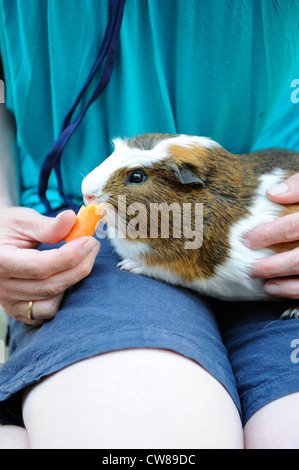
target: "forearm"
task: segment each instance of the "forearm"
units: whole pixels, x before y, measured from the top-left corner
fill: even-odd
[[[7,110],[4,104],[0,104],[0,209],[3,208],[19,205],[19,176],[17,156],[16,135],[15,125],[13,117]]]

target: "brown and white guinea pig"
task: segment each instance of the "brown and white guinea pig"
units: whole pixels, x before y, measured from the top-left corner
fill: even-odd
[[[274,245],[269,249],[251,250],[242,243],[242,237],[254,227],[299,210],[299,205],[282,205],[271,202],[265,192],[299,170],[299,153],[281,149],[266,150],[238,155],[231,154],[217,143],[207,138],[187,135],[147,134],[128,139],[117,139],[113,141],[115,149],[111,156],[95,169],[83,180],[82,189],[85,203],[103,203],[108,227],[108,236],[122,260],[120,268],[195,290],[203,294],[225,300],[261,300],[274,299],[263,292],[263,280],[250,278],[250,268],[255,261],[266,256],[294,248],[299,242]],[[181,220],[175,217],[175,212],[169,211],[169,237],[162,236],[162,214],[155,209],[162,203],[169,207],[174,203],[182,209],[192,206],[190,231],[181,230],[181,237],[175,234],[175,225],[184,220],[183,211]],[[196,229],[203,242],[193,247],[189,237]],[[299,310],[289,309],[284,317],[299,317]],[[153,224],[158,224],[158,233],[151,237]],[[113,225],[118,225],[119,232],[116,237]],[[120,231],[121,221],[126,223]],[[132,227],[139,228],[136,235]],[[198,213],[201,207],[203,217]]]

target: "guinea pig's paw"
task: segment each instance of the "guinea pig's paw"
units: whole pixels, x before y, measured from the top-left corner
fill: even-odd
[[[295,319],[299,318],[299,307],[293,307],[288,309],[279,317],[283,320],[294,319]]]
[[[143,267],[135,261],[130,259],[125,259],[116,265],[118,266],[116,267],[120,267],[121,270],[125,270],[136,274],[143,274]]]

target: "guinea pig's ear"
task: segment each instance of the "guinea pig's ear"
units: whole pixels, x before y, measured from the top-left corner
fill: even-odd
[[[167,162],[167,166],[174,174],[181,184],[186,185],[200,186],[205,187],[203,180],[199,176],[197,172],[197,168],[189,163],[185,163],[179,164],[175,162],[171,161]]]

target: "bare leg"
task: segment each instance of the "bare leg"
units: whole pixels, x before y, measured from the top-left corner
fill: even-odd
[[[0,450],[10,449],[29,449],[29,443],[27,431],[23,428],[16,426],[0,426]]]
[[[253,415],[247,423],[244,430],[245,434],[245,444],[247,449],[299,449],[299,391],[274,401],[265,406]]]
[[[238,412],[230,396],[221,384],[196,363],[177,354],[165,350],[143,349],[134,349],[103,354],[80,362],[68,367],[44,380],[29,391],[24,401],[23,412],[24,420],[28,431],[31,448],[55,449],[60,448],[120,448],[124,449],[145,448],[243,448],[243,432]]]

